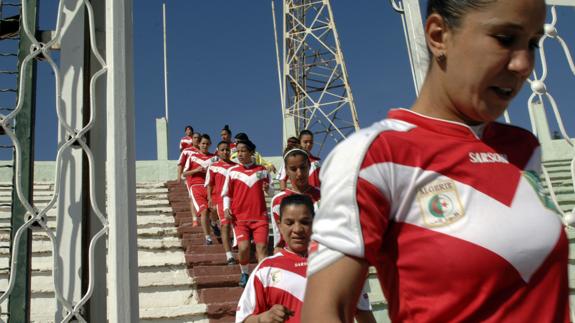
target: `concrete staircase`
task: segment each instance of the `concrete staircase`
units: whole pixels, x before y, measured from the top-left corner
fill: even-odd
[[[206,314],[211,322],[233,322],[238,301],[244,288],[238,287],[240,272],[239,265],[227,265],[223,247],[216,237],[212,237],[214,244],[209,246],[205,245],[203,234],[200,227],[193,227],[188,194],[184,185],[168,181],[169,199],[174,212],[178,235],[182,238],[182,245],[186,250],[186,263],[189,269],[189,274],[194,280],[200,303],[204,303],[207,307]],[[255,259],[252,259],[252,268],[255,267]]]
[[[140,321],[145,322],[189,322],[206,321],[206,305],[199,303],[193,280],[189,277],[183,249],[174,224],[174,218],[167,197],[168,190],[163,183],[157,184],[146,184],[142,183],[137,185],[138,246]],[[38,231],[33,231],[32,292],[31,319],[35,322],[53,322],[56,309],[53,290],[51,244],[45,234]],[[0,183],[0,291],[7,287],[9,254],[11,187],[9,183]],[[35,204],[41,207],[47,204],[52,195],[53,185],[49,183],[36,183],[34,191]],[[54,228],[56,208],[48,212],[48,225]],[[4,302],[2,310],[6,307]]]
[[[564,212],[571,211],[575,206],[575,195],[572,177],[570,167],[571,162],[570,158],[565,160],[560,160],[548,161],[543,163],[549,174],[554,192],[557,198],[559,205]],[[549,189],[544,179],[541,180],[546,193],[549,193]]]

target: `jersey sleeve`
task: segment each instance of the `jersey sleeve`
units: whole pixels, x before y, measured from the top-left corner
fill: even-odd
[[[389,198],[391,190],[387,185],[393,182],[393,175],[389,160],[385,155],[388,151],[372,149],[372,144],[383,129],[382,124],[378,123],[371,127],[356,133],[337,146],[328,157],[321,170],[320,177],[322,182],[321,193],[321,205],[314,220],[308,268],[308,277],[346,255],[365,259],[372,265],[381,262],[381,251],[384,234],[388,227],[390,205]]]
[[[267,309],[265,298],[265,290],[258,274],[260,272],[257,267],[252,273],[246,285],[238,303],[236,314],[236,323],[244,322],[249,316],[262,313]]]
[[[275,190],[272,184],[273,184],[272,176],[270,172],[267,169],[265,170],[266,174],[265,178],[263,179],[268,185],[268,189],[266,193],[269,195],[267,196],[273,196],[275,191]]]
[[[211,165],[208,167],[208,171],[206,172],[206,176],[204,184],[204,187],[207,187],[211,185],[213,188],[215,180],[215,175],[213,171],[213,167]]]
[[[226,175],[221,194],[223,203],[223,209],[225,210],[230,208],[231,204],[232,189],[232,185],[230,176],[232,172],[233,167],[226,172]]]
[[[274,247],[277,247],[279,242],[281,241],[281,235],[279,229],[278,222],[279,224],[279,207],[280,207],[279,203],[277,203],[280,194],[274,196],[271,201],[270,204],[270,220],[272,227],[274,243]]]
[[[285,167],[285,165],[282,165],[280,168],[276,177],[277,180],[281,181],[283,180],[284,182],[287,178]]]
[[[180,155],[178,159],[178,166],[184,166],[184,163],[185,165],[187,159],[187,155],[185,151],[182,151],[180,154]]]
[[[273,164],[264,159],[259,152],[256,151],[254,155],[256,163],[266,167],[266,168],[272,166],[270,165],[274,165]]]

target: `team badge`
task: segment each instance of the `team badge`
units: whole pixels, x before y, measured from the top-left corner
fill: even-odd
[[[439,227],[448,225],[457,221],[465,215],[464,209],[459,197],[455,184],[452,180],[437,180],[420,188],[417,194],[417,199],[421,209],[423,220],[426,226],[431,227]]]
[[[279,284],[280,280],[281,282],[282,275],[281,271],[272,271],[270,277],[271,275],[271,286]]]

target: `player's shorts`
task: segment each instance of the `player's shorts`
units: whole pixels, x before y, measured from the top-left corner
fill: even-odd
[[[191,186],[193,186],[193,184],[191,182],[192,178],[189,176],[185,176],[185,181],[186,187],[188,191],[188,192],[190,199],[192,195]]]
[[[225,225],[230,224],[230,220],[228,220],[225,216],[225,214],[223,206],[223,200],[220,200],[216,202],[213,201],[215,201],[212,197],[212,203],[215,203],[215,209],[222,225]]]
[[[268,240],[269,229],[269,225],[267,221],[237,221],[234,225],[233,229],[235,234],[238,241],[249,241],[251,235],[256,244],[267,244]]]
[[[191,185],[190,188],[190,196],[195,209],[197,214],[199,214],[208,208],[207,194],[206,189],[204,185],[198,184],[200,185]]]

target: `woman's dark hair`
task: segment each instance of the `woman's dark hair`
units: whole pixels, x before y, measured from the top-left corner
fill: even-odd
[[[256,148],[256,145],[248,139],[249,140],[239,140],[237,143],[237,145],[243,144],[246,145],[246,146],[250,152],[254,152]]]
[[[225,144],[229,145],[230,143],[226,141],[220,141],[217,145],[216,147],[219,149],[219,146],[223,144]]]
[[[230,126],[226,124],[222,130],[222,131],[226,131],[228,134],[229,135],[231,136],[232,133],[229,127]]]
[[[471,11],[483,8],[491,3],[495,2],[495,0],[428,0],[427,7],[426,17],[429,17],[431,14],[436,13],[440,15],[444,20],[447,26],[455,29],[459,27],[464,16],[470,11]]]
[[[192,126],[191,125],[187,125],[185,128],[185,131],[189,129],[191,133],[192,132],[193,134],[194,131]]]
[[[200,141],[202,139],[206,139],[211,142],[211,139],[209,135],[207,134],[202,134],[201,137]]]
[[[312,218],[315,216],[314,205],[313,207],[313,202],[309,196],[305,195],[298,194],[295,194],[287,196],[281,201],[280,205],[279,216],[281,222],[284,208],[291,205],[303,205],[307,208],[310,213]]]
[[[298,139],[301,140],[301,139],[304,135],[308,135],[312,137],[312,140],[314,136],[313,133],[309,130],[306,129],[302,130],[299,134]]]
[[[238,140],[245,141],[249,141],[249,138],[247,134],[242,132],[237,134],[236,134],[234,138]]]
[[[291,149],[286,149],[286,151],[284,151],[284,162],[287,166],[287,160],[289,157],[300,156],[304,157],[304,159],[308,161],[308,165],[310,163],[309,158],[309,154],[304,150],[299,147],[294,147]]]

